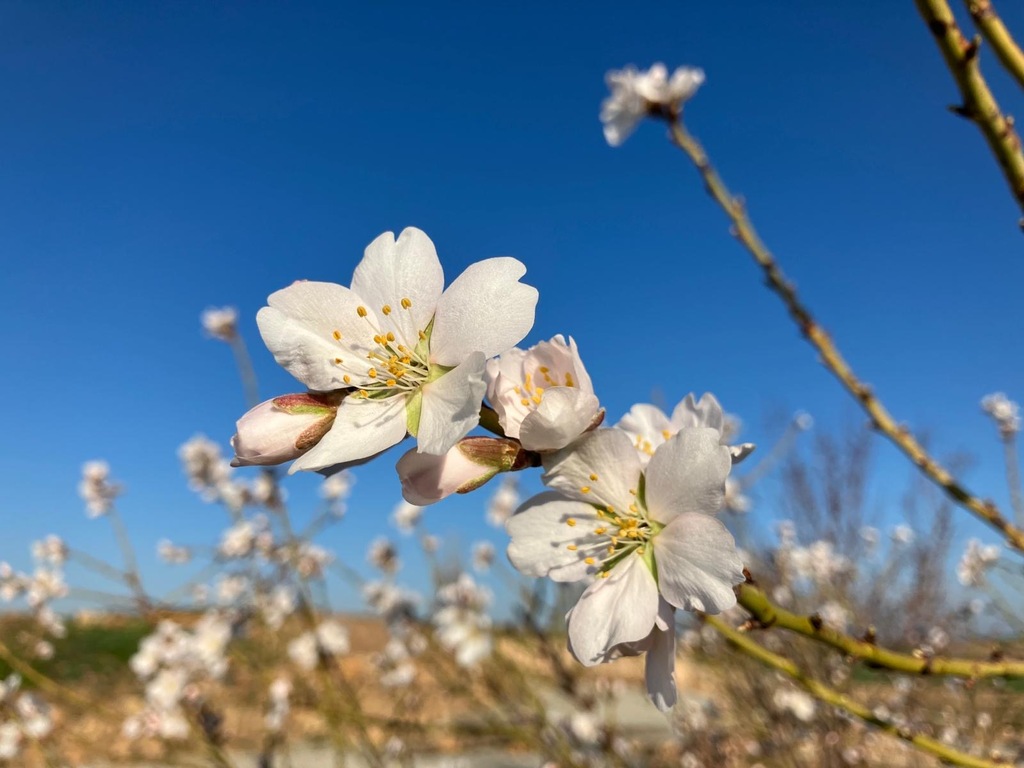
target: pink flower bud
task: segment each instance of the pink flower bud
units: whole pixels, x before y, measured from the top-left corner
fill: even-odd
[[[454,493],[464,493],[477,489],[498,473],[521,469],[530,464],[531,456],[514,440],[485,437],[468,437],[461,440],[444,455],[432,455],[411,450],[399,459],[396,466],[402,486],[404,498],[412,504],[423,506],[436,502]]]
[[[236,455],[231,466],[272,465],[280,464],[297,458],[317,444],[333,425],[338,407],[345,395],[344,391],[328,393],[308,393],[284,395],[261,403],[244,414],[236,423],[237,432],[230,441]]]

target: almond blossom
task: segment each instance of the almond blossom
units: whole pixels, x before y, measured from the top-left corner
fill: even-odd
[[[487,363],[487,399],[498,414],[500,424],[506,436],[518,439],[528,451],[550,451],[564,448],[600,420],[602,413],[589,376],[580,358],[576,343],[570,336],[568,343],[560,334],[527,350],[514,348]]]
[[[688,427],[706,427],[714,429],[720,433],[720,440],[724,445],[735,431],[735,420],[726,415],[714,395],[706,392],[698,401],[691,392],[678,403],[670,417],[654,405],[637,403],[614,427],[624,431],[632,438],[642,464],[646,465],[658,447],[682,429]],[[730,447],[733,463],[740,462],[753,451],[755,446],[750,442]]]
[[[380,453],[412,433],[421,452],[442,455],[477,424],[485,386],[483,378],[485,360],[516,345],[532,327],[538,293],[535,288],[519,282],[526,269],[516,258],[490,258],[470,266],[445,290],[444,275],[432,241],[419,229],[406,228],[397,239],[388,231],[369,244],[348,288],[333,283],[300,281],[271,295],[256,317],[263,339],[279,364],[314,392],[353,390],[339,407],[332,427],[313,448],[294,462],[290,470],[314,470],[357,462]]]
[[[547,461],[543,482],[553,489],[528,500],[505,525],[511,539],[508,554],[515,567],[529,576],[548,576],[559,583],[594,578],[568,617],[570,651],[586,666],[603,663],[625,653],[647,651],[648,689],[656,704],[667,709],[676,698],[671,680],[674,648],[673,608],[718,613],[736,604],[732,586],[743,581],[742,565],[732,536],[714,515],[723,505],[725,481],[732,467],[732,451],[721,443],[720,431],[705,427],[685,427],[655,450],[645,468],[629,434],[614,428],[591,433]]]
[[[678,67],[670,77],[664,64],[656,63],[648,71],[640,71],[632,65],[608,72],[606,82],[611,93],[601,104],[600,118],[604,126],[604,135],[610,146],[619,146],[631,135],[640,121],[647,115],[665,112],[674,113],[679,111],[683,102],[690,98],[704,81],[704,73],[700,68]]]

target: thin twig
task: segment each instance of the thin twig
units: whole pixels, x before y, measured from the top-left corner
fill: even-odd
[[[1024,678],[1024,661],[988,661],[943,657],[923,657],[900,653],[881,647],[870,641],[857,639],[831,628],[818,617],[798,615],[773,604],[764,592],[754,585],[746,582],[737,588],[737,600],[757,622],[760,628],[777,627],[791,631],[830,646],[871,666],[909,674],[945,676],[967,678]]]
[[[990,45],[1005,68],[1016,80],[1020,86],[1024,89],[1024,54],[995,10],[990,0],[964,0],[968,10],[985,41]]]
[[[870,417],[875,428],[883,434],[952,499],[1001,532],[1009,544],[1024,553],[1024,531],[1012,524],[991,501],[983,500],[971,492],[931,455],[906,427],[896,421],[870,387],[858,378],[827,333],[817,322],[801,301],[796,291],[761,240],[747,214],[743,202],[733,196],[717,173],[700,143],[688,133],[678,116],[672,115],[669,119],[671,141],[687,155],[702,177],[708,192],[732,222],[734,235],[752,256],[763,271],[768,287],[783,301],[790,315],[805,337],[818,352],[824,365],[854,397]]]
[[[914,0],[919,12],[932,34],[959,89],[963,103],[952,108],[953,112],[975,123],[985,138],[992,153],[998,162],[1012,194],[1020,207],[1024,211],[1024,155],[1021,151],[1020,138],[1015,130],[1013,118],[1003,114],[980,70],[978,58],[980,38],[976,37],[968,41],[960,29],[947,0]]]
[[[791,678],[819,700],[911,744],[920,750],[931,754],[947,763],[968,768],[1004,768],[1010,764],[991,761],[958,751],[939,741],[878,717],[872,710],[805,673],[792,660],[768,650],[717,616],[702,616],[702,620],[722,634],[731,645],[745,654]]]

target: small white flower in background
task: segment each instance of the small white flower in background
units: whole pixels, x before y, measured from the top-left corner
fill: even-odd
[[[684,428],[695,427],[711,428],[719,432],[721,444],[726,445],[735,432],[736,419],[727,416],[714,396],[706,392],[698,401],[691,393],[677,404],[670,417],[655,406],[648,404],[637,404],[614,426],[628,434],[632,438],[642,466],[646,465],[658,447]],[[729,447],[734,463],[739,463],[754,450],[754,444],[746,443]]]
[[[596,427],[604,417],[590,378],[580,358],[575,341],[570,337],[568,345],[562,335],[556,335],[549,341],[541,342],[527,350],[514,348],[489,361],[486,369],[487,399],[498,415],[500,424],[506,436],[518,439],[528,451],[551,451],[563,448],[589,429]]]
[[[270,685],[268,691],[268,705],[264,720],[265,725],[271,733],[281,733],[290,710],[290,704],[289,700],[292,690],[292,685],[290,680],[284,677],[277,677]]]
[[[725,488],[724,506],[726,510],[736,514],[744,514],[749,512],[752,506],[751,498],[743,493],[743,483],[737,479],[730,476],[726,479]]]
[[[472,565],[474,570],[478,572],[485,572],[489,570],[493,564],[495,555],[495,549],[493,543],[486,541],[481,541],[474,544],[472,548]]]
[[[840,632],[845,632],[852,618],[850,611],[836,601],[828,601],[819,609],[818,614],[827,626]]]
[[[367,555],[367,560],[374,566],[385,573],[393,574],[398,571],[401,565],[397,549],[393,542],[384,537],[379,537],[371,542]]]
[[[909,526],[905,524],[901,524],[894,527],[891,533],[891,537],[893,542],[898,545],[908,545],[914,542],[916,535],[913,529]]]
[[[158,557],[164,562],[168,564],[185,564],[190,562],[192,556],[190,548],[173,544],[170,540],[164,539],[158,542],[157,549]]]
[[[407,534],[411,533],[419,523],[422,517],[423,511],[423,507],[410,503],[407,501],[401,501],[394,509],[391,516],[391,520],[394,526],[401,532]]]
[[[518,507],[520,499],[516,477],[509,476],[504,479],[491,497],[487,507],[487,520],[493,526],[504,529],[505,523]]]
[[[342,517],[346,510],[346,502],[351,492],[352,487],[355,483],[355,477],[349,470],[342,470],[325,478],[321,485],[321,496],[328,502],[330,513],[336,517]]]
[[[221,308],[208,308],[201,313],[201,321],[204,331],[211,337],[224,341],[229,342],[235,339],[237,335],[237,324],[238,314],[236,309],[232,307],[225,307]]]
[[[995,422],[1001,435],[1005,438],[1013,436],[1020,431],[1021,423],[1018,403],[1008,399],[1004,393],[998,392],[983,397],[981,401],[982,410],[990,415]]]
[[[331,657],[347,653],[349,649],[349,636],[346,628],[334,620],[325,620],[317,627],[315,632],[307,632],[290,642],[288,646],[287,652],[292,661],[305,670],[311,670],[316,667],[321,655]]]
[[[657,63],[643,73],[631,65],[621,70],[611,70],[606,76],[606,83],[611,93],[601,104],[600,118],[604,126],[604,135],[610,146],[619,146],[629,137],[643,118],[651,114],[678,113],[683,103],[693,95],[704,81],[704,74],[701,69],[678,67],[669,78],[667,69],[662,63]]]
[[[66,544],[59,536],[51,534],[43,539],[33,542],[31,549],[33,558],[42,564],[60,568],[65,562],[68,555],[68,548]],[[4,577],[0,572],[0,578]]]
[[[438,607],[432,619],[436,629],[435,633],[441,645],[454,653],[456,663],[467,668],[475,666],[490,654],[492,649],[491,620],[485,611],[492,599],[491,593],[486,589],[477,585],[469,574],[463,572],[456,580],[441,587],[437,592]]]
[[[354,390],[339,407],[333,426],[314,447],[294,461],[290,471],[315,470],[358,461],[378,454],[413,433],[420,451],[441,456],[477,424],[485,386],[483,379],[485,360],[516,345],[533,327],[537,290],[519,282],[526,269],[518,260],[501,256],[472,264],[445,291],[443,271],[432,242],[421,230],[407,227],[396,240],[390,231],[372,241],[354,272],[351,289],[331,283],[301,281],[271,295],[256,317],[264,340],[278,362],[312,391]]]
[[[110,482],[110,466],[104,461],[98,460],[86,462],[82,469],[82,479],[79,485],[79,495],[86,503],[88,517],[94,518],[108,514],[113,506],[113,502],[122,491],[121,485]]]
[[[570,651],[587,666],[612,660],[629,644],[642,644],[647,653],[648,691],[658,707],[666,710],[675,702],[673,607],[718,614],[736,604],[733,586],[745,580],[732,535],[714,515],[723,507],[725,482],[733,463],[733,452],[721,443],[721,433],[714,428],[686,427],[655,449],[645,469],[632,436],[617,428],[594,431],[545,462],[544,483],[554,489],[528,500],[505,525],[511,539],[507,554],[517,569],[530,576],[546,576],[563,583],[595,578],[568,616]]]
[[[1000,557],[1000,547],[996,545],[983,545],[977,538],[973,538],[968,541],[965,550],[957,566],[957,575],[959,582],[965,586],[977,587],[986,584],[986,572],[997,563]]]
[[[780,711],[788,712],[802,722],[810,722],[814,718],[816,711],[816,705],[814,699],[809,695],[799,690],[778,688],[773,695],[773,704]]]

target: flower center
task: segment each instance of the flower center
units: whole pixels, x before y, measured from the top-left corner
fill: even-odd
[[[619,509],[611,505],[593,504],[601,524],[585,533],[574,543],[567,545],[567,549],[580,553],[588,565],[594,566],[596,575],[607,579],[613,567],[633,554],[643,557],[648,554],[650,540],[662,529],[662,525],[650,518],[637,489],[629,489],[632,499],[625,509]],[[568,518],[565,523],[572,528],[577,525],[577,519]],[[585,494],[591,493],[591,486],[582,486],[579,490]],[[590,482],[598,482],[599,478],[595,473],[590,473]],[[653,560],[647,557],[648,564],[652,564]]]
[[[385,303],[376,315],[372,314],[363,306],[357,306],[356,313],[366,324],[369,340],[357,340],[354,344],[343,337],[340,331],[334,329],[332,337],[346,355],[334,358],[333,363],[344,371],[343,382],[357,390],[357,397],[380,399],[412,393],[426,382],[429,374],[428,347],[430,325],[425,329],[417,329],[409,312],[412,306],[411,299],[403,298],[394,306]],[[356,354],[356,359],[350,361],[345,357]]]

